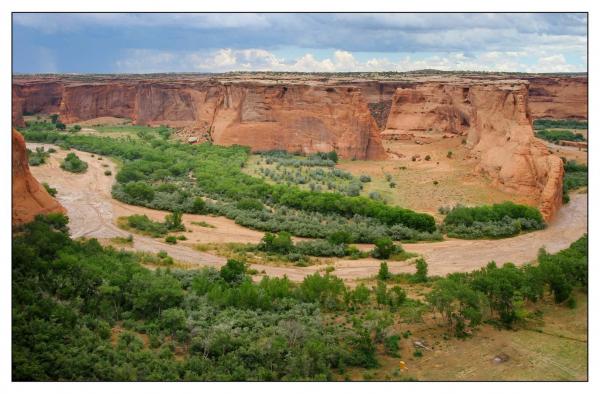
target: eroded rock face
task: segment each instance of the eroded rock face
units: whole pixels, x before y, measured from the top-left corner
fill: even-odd
[[[342,158],[355,159],[381,159],[386,157],[379,136],[378,127],[370,114],[368,105],[359,89],[349,86],[329,86],[325,84],[279,84],[256,82],[252,83],[206,80],[199,82],[153,82],[135,81],[82,83],[78,82],[67,83],[63,86],[59,109],[61,121],[69,123],[106,116],[131,118],[135,124],[148,125],[164,124],[187,129],[186,137],[198,137],[202,140],[207,138],[218,144],[226,145],[237,144],[249,146],[255,151],[279,149],[307,154],[335,150]],[[18,114],[12,118],[19,125]],[[16,90],[24,91],[19,85]]]
[[[25,142],[23,136],[13,128],[12,133],[12,225],[19,225],[32,221],[37,214],[46,214],[54,212],[66,213],[66,211],[46,190],[32,175],[29,169],[28,161]]]
[[[528,110],[528,86],[526,82],[498,83],[478,83],[466,85],[461,83],[442,84],[438,83],[415,84],[397,89],[392,104],[385,133],[389,136],[415,133],[446,134],[455,134],[464,136],[476,162],[476,171],[486,174],[492,179],[495,187],[508,192],[536,197],[539,207],[546,220],[551,219],[561,204],[563,167],[560,158],[551,155],[544,143],[534,137],[530,114]]]
[[[544,118],[565,119],[569,118],[576,119],[587,119],[588,115],[587,97],[588,93],[588,82],[587,77],[526,77],[530,84],[529,93],[529,105],[533,119]]]

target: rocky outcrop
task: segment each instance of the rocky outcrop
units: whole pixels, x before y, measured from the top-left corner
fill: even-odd
[[[529,81],[530,85],[529,92],[529,105],[533,119],[544,118],[565,119],[569,118],[574,119],[588,119],[588,107],[587,103],[588,91],[588,81],[587,77],[574,76],[570,77],[525,77],[524,79]]]
[[[68,123],[108,116],[131,118],[135,124],[148,125],[164,124],[187,129],[186,138],[197,137],[202,141],[207,137],[217,144],[228,145],[237,144],[249,146],[255,151],[279,149],[307,154],[335,150],[342,158],[355,159],[380,159],[385,157],[376,123],[370,114],[368,104],[362,95],[361,90],[351,86],[331,86],[324,84],[279,84],[256,82],[251,83],[209,80],[197,81],[148,82],[132,80],[120,82],[64,83],[58,108],[61,120]],[[32,89],[28,86],[17,85],[18,97]],[[13,114],[13,122],[21,121]],[[29,105],[26,97],[24,104]]]
[[[385,134],[390,135],[407,135],[411,133],[419,133],[435,135],[446,134],[463,135],[470,150],[472,158],[476,160],[475,170],[491,177],[494,187],[512,193],[533,196],[539,203],[540,210],[546,219],[551,219],[561,204],[563,167],[561,159],[552,155],[541,141],[535,138],[528,109],[528,86],[526,82],[473,83],[430,83],[409,85],[397,89],[394,96]]]
[[[19,225],[32,221],[37,214],[46,214],[54,212],[66,213],[66,211],[46,190],[32,175],[29,169],[28,161],[25,142],[23,136],[13,128],[12,133],[12,225]]]

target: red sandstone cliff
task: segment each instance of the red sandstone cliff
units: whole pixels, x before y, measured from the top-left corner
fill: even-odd
[[[544,118],[564,119],[568,118],[581,119],[588,119],[588,113],[587,99],[588,93],[588,82],[587,77],[526,77],[530,84],[529,93],[529,105],[533,119]]]
[[[237,144],[250,146],[254,151],[279,149],[307,154],[323,151],[336,150],[342,158],[371,159],[385,158],[376,123],[370,114],[368,104],[358,89],[352,87],[300,84],[236,83],[224,83],[217,81],[192,83],[136,82],[69,84],[64,86],[59,108],[61,120],[70,123],[104,116],[129,117],[137,124],[166,124],[176,127],[184,127],[192,131],[191,135],[208,135],[215,143],[225,145]]]
[[[29,169],[28,161],[25,142],[23,136],[13,128],[12,133],[12,225],[19,225],[33,220],[36,215],[54,212],[59,212],[66,213],[66,211],[54,198],[50,196],[46,190],[32,175]]]
[[[562,162],[558,157],[551,155],[543,143],[534,137],[530,114],[528,110],[528,84],[516,81],[512,83],[505,82],[465,84],[457,83],[442,84],[438,83],[413,84],[397,89],[393,99],[385,133],[403,135],[419,132],[460,134],[466,136],[467,146],[472,150],[472,157],[477,160],[476,170],[490,176],[495,186],[504,191],[536,197],[540,210],[546,219],[552,218],[562,202],[562,181],[563,169]]]

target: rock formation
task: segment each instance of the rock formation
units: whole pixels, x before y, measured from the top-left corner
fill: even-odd
[[[511,193],[533,196],[539,203],[539,208],[546,220],[550,219],[561,205],[563,168],[561,158],[551,155],[544,143],[534,137],[531,116],[528,109],[528,84],[522,81],[504,82],[454,83],[427,83],[407,85],[396,90],[384,134],[390,138],[414,133],[437,134],[457,134],[466,137],[467,147],[471,148],[471,155],[476,161],[476,171],[486,174],[492,179],[495,187]]]
[[[335,149],[342,158],[381,159],[386,157],[381,141],[381,137],[395,140],[414,139],[424,143],[430,142],[427,135],[464,136],[471,151],[476,171],[489,175],[498,188],[510,192],[535,196],[545,217],[550,219],[561,202],[562,164],[533,135],[531,120],[537,118],[587,118],[587,76],[519,76],[467,73],[463,74],[417,73],[362,80],[354,77],[308,75],[228,74],[207,76],[182,74],[138,76],[18,76],[13,81],[13,124],[23,125],[22,115],[30,113],[60,113],[62,122],[71,123],[107,116],[130,118],[134,124],[147,125],[166,124],[180,129],[179,136],[186,141],[211,141],[222,145],[238,144],[250,146],[254,151],[279,149],[307,154]]]
[[[23,136],[13,128],[12,133],[12,224],[15,225],[26,223],[34,219],[36,215],[57,212],[66,213],[66,211],[46,190],[32,175],[29,169],[28,161],[25,142]]]
[[[379,136],[379,130],[369,111],[369,107],[360,90],[350,86],[331,86],[324,84],[281,84],[269,82],[218,81],[214,80],[179,82],[149,82],[133,80],[101,83],[84,83],[80,81],[63,84],[58,107],[50,107],[56,100],[47,100],[45,110],[52,112],[58,111],[63,122],[69,123],[106,116],[131,118],[135,124],[148,125],[166,124],[170,126],[185,128],[188,136],[207,137],[217,144],[227,145],[236,144],[249,146],[255,151],[279,149],[306,154],[336,150],[341,158],[356,159],[383,159],[385,155]],[[38,108],[42,105],[37,93],[45,89],[53,98],[58,89],[51,90],[48,82],[35,91],[31,82],[21,85],[16,85],[13,99],[15,108]],[[17,114],[12,115],[15,124],[22,123]],[[27,92],[31,93],[33,102],[29,103]]]
[[[530,82],[529,93],[529,105],[533,119],[543,118],[564,119],[570,118],[575,119],[588,119],[588,107],[587,103],[588,89],[588,82],[587,77],[525,77],[524,79]]]

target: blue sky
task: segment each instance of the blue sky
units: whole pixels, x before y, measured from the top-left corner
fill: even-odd
[[[118,73],[263,71],[404,71],[420,69],[540,72],[587,72],[587,16],[583,14],[508,14],[504,13],[482,14],[230,14],[132,14],[120,13],[98,14],[49,14],[15,13],[13,17],[13,67],[15,72],[32,73]]]

